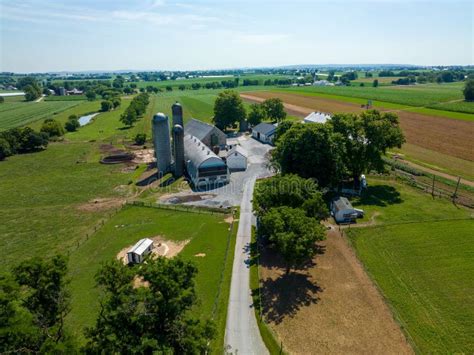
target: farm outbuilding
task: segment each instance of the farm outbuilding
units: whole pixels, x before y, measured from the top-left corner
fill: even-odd
[[[127,253],[127,262],[133,264],[135,264],[143,262],[144,257],[152,252],[153,248],[153,240],[146,238],[145,238],[138,241]]]
[[[194,186],[198,188],[229,183],[229,172],[226,163],[196,137],[189,135],[185,135],[184,140],[184,147],[186,171]]]
[[[208,147],[212,149],[214,147],[220,147],[221,149],[225,147],[227,137],[225,133],[215,126],[192,118],[189,122],[187,122],[184,128],[184,135],[190,135],[197,138]]]
[[[331,117],[330,115],[322,112],[313,112],[304,118],[304,123],[321,123],[323,124],[327,122]]]
[[[252,137],[264,143],[268,143],[272,145],[274,136],[276,129],[276,125],[269,123],[263,122],[255,126],[252,130]]]
[[[339,197],[335,199],[331,202],[330,210],[331,208],[331,214],[334,218],[337,223],[349,223],[356,220],[359,217],[363,217],[364,211],[359,209],[355,209],[350,202],[346,197]]]
[[[246,170],[247,166],[247,151],[239,145],[236,145],[226,153],[226,162],[229,169],[229,170],[233,171]]]

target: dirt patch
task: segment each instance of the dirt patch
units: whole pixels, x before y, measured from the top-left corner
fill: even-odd
[[[135,157],[133,160],[134,163],[139,164],[149,164],[155,161],[154,153],[154,149],[142,149],[140,150],[134,150],[134,153]]]
[[[115,198],[96,198],[78,206],[77,209],[81,211],[90,212],[94,212],[103,211],[111,209],[115,209],[121,207],[125,203],[125,199]]]
[[[385,110],[382,108],[377,108],[383,111],[390,111],[394,112],[399,116],[401,127],[405,134],[408,143],[438,152],[470,161],[474,161],[474,141],[472,138],[474,131],[474,124],[471,122],[434,116],[430,116],[407,111],[397,110]],[[278,97],[284,101],[287,112],[291,115],[302,117],[316,110],[332,113],[341,112],[361,112],[363,109],[357,104],[330,99],[296,94],[269,92],[255,92],[241,95],[244,100],[254,102],[261,102],[267,98]]]
[[[193,194],[184,193],[186,194],[181,193],[178,193],[174,194],[165,194],[161,196],[160,195],[159,201],[163,203],[174,204],[180,204],[205,200],[214,198],[217,194],[211,194],[207,193],[203,194],[199,194],[195,193]]]
[[[167,258],[171,258],[179,254],[182,250],[191,240],[175,241],[167,240],[160,236],[148,238],[154,241],[154,246],[152,252],[153,257],[162,256]],[[128,250],[135,244],[132,244],[122,249],[116,256],[118,260],[122,260],[125,264],[127,261],[126,257]]]
[[[286,351],[293,354],[307,354],[314,353],[316,348],[318,353],[365,353],[388,354],[409,354],[413,352],[380,294],[367,275],[345,239],[333,228],[328,234],[328,239],[319,245],[322,253],[313,260],[313,264],[304,269],[285,275],[284,268],[277,264],[278,258],[267,252],[261,256],[261,275],[263,287],[262,295],[266,319],[282,341]]]
[[[227,217],[223,220],[227,223],[232,224],[234,221],[234,217],[231,215]]]
[[[204,257],[207,255],[204,253],[199,253],[194,255],[196,257]]]

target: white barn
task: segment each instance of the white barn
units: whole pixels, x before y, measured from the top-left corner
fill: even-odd
[[[365,211],[358,209],[354,208],[346,197],[339,197],[335,199],[331,202],[330,210],[331,208],[331,214],[334,218],[337,223],[349,223],[356,220],[358,217],[362,217]]]
[[[227,152],[226,158],[226,162],[229,169],[233,171],[246,170],[247,166],[247,157],[248,159],[247,151],[239,145],[235,145],[234,147]]]
[[[272,144],[273,142],[274,136],[276,129],[276,125],[269,123],[263,122],[252,128],[252,137],[264,143],[267,143]]]
[[[304,118],[304,123],[326,123],[331,117],[330,115],[322,112],[313,112]]]
[[[145,238],[138,241],[127,253],[127,262],[132,264],[141,263],[146,255],[150,254],[153,249],[153,240],[146,238]]]

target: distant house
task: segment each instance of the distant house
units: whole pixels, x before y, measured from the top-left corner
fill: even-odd
[[[334,83],[332,83],[327,80],[316,80],[318,81],[314,81],[312,85],[315,86],[334,86]]]
[[[273,142],[274,136],[276,129],[276,125],[269,123],[263,122],[252,128],[252,137],[264,143],[272,144]]]
[[[143,262],[144,257],[149,254],[150,254],[153,249],[153,240],[146,238],[145,238],[138,241],[127,253],[127,260],[129,264],[135,264]]]
[[[198,139],[208,147],[212,148],[217,146],[221,148],[225,147],[227,138],[226,134],[216,127],[212,125],[195,119],[191,119],[190,121],[185,124],[184,131],[185,135],[190,135]]]
[[[65,88],[63,87],[59,87],[58,91],[58,95],[63,96],[67,95],[67,92]]]
[[[304,118],[304,123],[326,123],[331,117],[330,115],[322,112],[313,112]]]
[[[338,197],[332,201],[330,206],[331,214],[334,218],[337,223],[349,223],[356,220],[358,217],[362,217],[365,211],[358,209],[354,208],[346,197]]]
[[[79,90],[75,88],[74,88],[71,90],[67,91],[67,94],[70,95],[82,95],[83,93],[83,91],[81,90]]]
[[[234,147],[227,152],[226,158],[226,162],[229,169],[229,170],[233,171],[246,170],[247,166],[247,151],[239,145],[235,145]]]

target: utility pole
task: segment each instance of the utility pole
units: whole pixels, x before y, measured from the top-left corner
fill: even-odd
[[[459,176],[458,179],[454,194],[452,196],[453,202],[455,202],[455,200],[457,197],[457,193],[460,183],[461,178]]]
[[[435,176],[433,173],[432,186],[432,192],[431,190],[432,197],[434,197],[434,193],[435,181]]]

